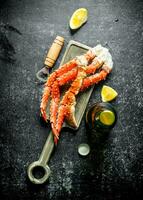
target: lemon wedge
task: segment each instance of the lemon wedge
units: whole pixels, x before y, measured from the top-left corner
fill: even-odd
[[[113,124],[115,121],[115,116],[113,112],[109,110],[105,110],[101,112],[99,118],[102,123],[109,126]]]
[[[80,27],[87,21],[88,16],[88,12],[86,8],[80,8],[76,10],[75,11],[73,14],[70,19],[69,25],[72,30],[78,29]]]
[[[112,88],[108,86],[104,85],[102,88],[101,93],[101,97],[103,102],[107,102],[111,101],[117,97],[118,93]]]

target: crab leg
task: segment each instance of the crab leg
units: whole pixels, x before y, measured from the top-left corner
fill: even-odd
[[[106,79],[107,75],[111,72],[109,71],[108,71],[103,68],[100,72],[88,77],[87,77],[84,79],[82,87],[81,86],[80,91],[82,91],[88,88],[88,87],[94,85],[92,84],[97,84],[101,81]]]
[[[48,117],[46,113],[46,110],[48,103],[52,88],[53,85],[55,80],[62,75],[67,72],[71,70],[79,65],[85,64],[86,65],[90,62],[91,62],[94,57],[95,57],[95,53],[94,48],[90,50],[85,54],[80,56],[78,56],[74,59],[70,61],[62,66],[61,66],[50,75],[44,87],[43,95],[42,98],[40,108],[42,117],[43,117],[46,122],[48,118]]]
[[[56,127],[56,133],[54,139],[56,145],[58,140],[57,140],[63,124],[65,118],[67,119],[69,124],[72,126],[73,126],[77,123],[76,122],[74,115],[76,101],[76,97],[75,97],[79,92],[83,82],[83,80],[85,77],[86,76],[85,67],[81,66],[79,67],[78,68],[78,73],[76,78],[73,82],[68,90],[63,97],[60,104],[58,112]]]
[[[76,78],[78,70],[77,66],[76,68],[75,68],[68,72],[57,78],[58,81],[60,86],[64,85],[69,82],[74,80]]]
[[[45,82],[43,94],[40,106],[41,113],[43,118],[44,118],[45,121],[47,121],[48,117],[47,118],[46,110],[50,95],[51,95],[51,90],[55,80],[56,80],[57,76],[57,75],[67,72],[67,71],[72,69],[77,66],[77,64],[75,60],[71,60],[71,61],[65,64],[58,69],[53,72],[48,78],[46,84]]]
[[[56,74],[54,71],[49,77],[47,81],[44,86],[44,89],[42,98],[40,106],[41,114],[45,121],[47,121],[47,117],[46,113],[47,103],[49,99],[51,92],[51,88],[56,78]]]
[[[54,135],[56,135],[55,125],[56,123],[56,119],[58,107],[60,100],[60,93],[58,83],[58,81],[56,80],[53,85],[52,88],[51,93],[51,97],[50,112],[50,119],[51,127],[53,131]]]
[[[58,81],[60,86],[65,85],[67,82],[72,81],[76,78],[78,70],[77,71],[77,67],[68,72],[57,78]],[[101,62],[96,58],[98,57],[95,57],[90,65],[86,66],[85,70],[86,74],[94,74],[96,70],[100,68],[102,66],[103,62]]]

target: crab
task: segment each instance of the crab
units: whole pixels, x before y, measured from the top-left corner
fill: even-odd
[[[48,104],[50,103],[50,122],[52,130],[54,137],[54,141],[57,146],[62,126],[65,120],[67,121],[69,125],[75,128],[77,125],[75,117],[75,113],[76,97],[79,92],[84,92],[84,90],[93,85],[101,81],[106,79],[107,75],[112,71],[113,65],[112,57],[108,49],[99,44],[95,47],[87,51],[84,55],[78,56],[71,60],[67,63],[61,66],[56,70],[52,73],[49,76],[46,83],[45,82],[41,103],[40,108],[42,117],[45,121],[49,120],[46,112]],[[60,87],[66,84],[70,84],[69,88],[66,91],[61,100]]]

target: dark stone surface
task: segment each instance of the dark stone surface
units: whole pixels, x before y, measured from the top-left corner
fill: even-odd
[[[143,88],[143,59],[142,55],[143,33],[143,0],[80,0],[79,1],[73,0],[40,0],[4,0],[0,2],[0,114],[0,161],[0,181],[1,199],[13,200],[20,199],[20,200],[29,199],[39,200],[44,199],[85,199],[89,200],[96,199],[139,199],[142,193],[143,179]],[[112,53],[114,64],[114,68],[112,73],[106,81],[96,86],[89,103],[88,107],[95,102],[100,101],[100,94],[101,88],[104,83],[116,89],[119,94],[118,98],[111,104],[115,105],[118,115],[118,120],[116,125],[109,135],[105,142],[92,146],[92,150],[90,155],[84,159],[77,154],[77,146],[81,143],[88,141],[84,118],[79,129],[75,135],[67,131],[62,131],[60,141],[56,151],[50,162],[50,166],[53,172],[49,182],[41,186],[32,185],[27,178],[26,170],[29,163],[37,159],[45,142],[49,129],[50,128],[40,122],[39,115],[39,107],[43,86],[38,84],[35,75],[42,66],[46,50],[50,46],[56,35],[64,36],[67,42],[72,39],[86,44],[90,46],[94,46],[99,43],[108,47]],[[86,7],[89,11],[89,18],[87,23],[72,36],[69,30],[68,22],[73,11],[80,7]],[[66,47],[66,43],[58,60],[55,67],[59,64]]]

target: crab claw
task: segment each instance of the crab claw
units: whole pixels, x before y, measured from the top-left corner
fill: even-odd
[[[43,117],[41,118],[43,118],[45,122],[48,122],[46,111],[42,108],[40,108],[41,114],[39,115]]]
[[[69,125],[74,128],[77,128],[77,123],[75,117],[75,111],[76,99],[74,94],[72,93],[68,94],[70,95],[71,104],[67,104],[66,109],[66,120],[68,124]]]

